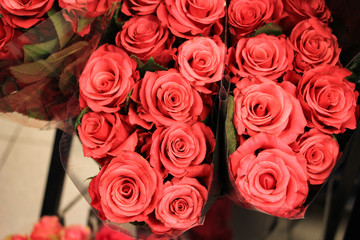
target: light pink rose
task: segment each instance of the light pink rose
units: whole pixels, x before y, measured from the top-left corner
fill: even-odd
[[[156,12],[156,10],[162,0],[124,0],[122,3],[121,10],[124,14],[129,16],[140,15],[149,15]]]
[[[127,116],[123,116],[118,113],[110,114],[112,113],[94,112],[89,112],[83,116],[81,123],[77,128],[79,136],[83,146],[84,156],[96,159],[102,166],[104,163],[101,158],[105,158],[109,155],[114,157],[125,150],[134,151],[137,144],[138,138],[135,129],[128,121]]]
[[[54,0],[33,0],[29,1],[7,0],[0,0],[0,14],[2,15],[2,19],[9,25],[14,28],[24,28],[26,29],[31,27],[43,20],[44,18],[43,16],[51,9],[54,2]]]
[[[229,156],[229,165],[231,173],[235,180],[235,184],[239,193],[238,198],[242,201],[245,206],[251,207],[275,216],[289,218],[296,218],[303,217],[305,208],[304,204],[308,194],[308,189],[306,169],[306,161],[303,155],[294,152],[290,147],[275,136],[262,133],[260,133],[251,137],[241,144],[234,153]]]
[[[136,62],[127,55],[125,51],[113,45],[104,44],[93,53],[87,63],[79,79],[80,97],[80,105],[83,109],[88,105],[94,112],[116,112],[120,110],[137,79],[139,79],[139,74],[136,70]]]
[[[298,72],[302,72],[316,66],[327,64],[334,65],[338,63],[341,50],[338,45],[337,39],[331,32],[332,30],[324,23],[315,18],[313,18],[306,20],[302,21],[297,24],[292,31],[289,40],[293,47],[295,52],[295,56],[294,67]]]
[[[180,179],[174,179],[165,183],[164,186],[164,192],[155,210],[155,215],[147,221],[153,232],[159,234],[170,234],[174,231],[179,230],[186,230],[200,224],[202,208],[206,202],[208,195],[207,189],[203,186],[194,178],[188,178],[187,177]]]
[[[123,223],[136,221],[141,222],[147,220],[147,215],[151,213],[154,209],[162,192],[163,185],[161,176],[157,171],[153,169],[147,161],[140,155],[134,152],[124,152],[112,160],[107,166],[102,168],[99,174],[96,178],[100,178],[98,181],[98,194],[103,213],[106,219],[115,223]]]
[[[310,131],[305,133],[301,136],[297,142],[299,148],[299,152],[304,155],[307,161],[307,172],[309,181],[311,185],[316,185],[324,183],[330,174],[335,164],[338,159],[339,151],[339,146],[336,140],[331,136],[327,134],[323,133],[316,129],[311,129]]]
[[[58,218],[55,216],[43,216],[38,223],[35,224],[31,233],[30,238],[33,240],[52,240],[58,238],[60,233],[63,229],[63,227],[60,223]]]
[[[248,38],[242,38],[237,42],[236,49],[232,48],[229,49],[228,58],[228,65],[231,72],[241,77],[248,77],[249,75],[266,77],[274,81],[285,74],[285,73],[293,68],[292,63],[293,63],[294,53],[291,47],[288,43],[284,35],[278,36],[260,34],[256,36]]]
[[[173,36],[169,34],[169,30],[165,27],[161,25],[161,23],[156,16],[152,15],[147,15],[143,16],[135,16],[131,18],[122,26],[122,30],[117,34],[116,39],[116,45],[123,48],[130,55],[135,55],[141,59],[141,60],[146,61],[151,57],[158,63],[162,65],[167,66],[168,62],[172,59],[172,55],[176,53],[176,49],[171,49],[171,46],[175,40]]]
[[[211,129],[201,122],[197,122],[191,125],[180,122],[166,128],[162,127],[156,129],[152,137],[152,143],[150,153],[150,164],[156,169],[163,174],[164,178],[169,174],[179,178],[184,176],[190,172],[198,171],[202,171],[203,167],[202,164],[206,159],[207,156],[214,151],[215,143],[215,139]]]
[[[182,75],[173,69],[166,71],[146,72],[144,77],[136,86],[131,97],[138,105],[136,109],[130,107],[129,111],[130,123],[142,126],[147,129],[150,129],[153,123],[157,126],[169,126],[181,122],[192,122],[197,120],[203,111],[203,101],[199,94]]]
[[[280,85],[269,80],[262,82],[251,82],[247,79],[243,79],[236,84],[236,88],[234,90],[234,113],[233,122],[237,132],[240,136],[244,134],[252,136],[261,132],[271,134],[277,136],[283,141],[288,144],[294,142],[299,135],[304,132],[304,129],[307,123],[299,101],[295,96],[296,87],[291,82],[284,82]]]
[[[91,230],[89,227],[80,225],[71,225],[73,226],[69,226],[64,229],[60,239],[63,240],[90,240],[91,234]]]
[[[348,81],[346,77],[351,75],[351,72],[347,69],[332,65],[326,65],[322,66],[319,66],[304,72],[304,74],[297,87],[297,97],[300,101],[305,115],[308,121],[308,127],[314,127],[323,132],[330,134],[334,133],[335,134],[343,133],[346,129],[356,129],[357,121],[355,116],[356,104],[359,93],[355,89],[355,84]]]
[[[274,0],[234,0],[229,3],[228,11],[229,31],[234,37],[238,39],[247,35],[253,32],[265,24],[270,23],[278,23],[280,19],[284,17],[283,9],[283,5],[282,1]]]
[[[211,35],[220,35],[222,31],[222,22],[219,20],[225,16],[225,0],[201,0],[197,1],[189,0],[164,0],[157,9],[157,15],[161,22],[170,29],[173,34],[179,37],[188,39],[201,34],[203,36],[209,36],[211,33],[212,28],[215,33]]]
[[[205,37],[194,37],[194,38],[184,42],[179,48],[176,60],[179,67],[179,72],[199,91],[205,93],[211,93],[211,89],[207,86],[212,83],[220,81],[224,73],[224,62],[226,49],[224,44],[218,36],[214,36],[213,39]]]

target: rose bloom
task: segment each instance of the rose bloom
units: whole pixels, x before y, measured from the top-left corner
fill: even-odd
[[[12,27],[11,27],[3,23],[2,18],[0,18],[0,60],[5,60],[12,59],[13,57],[13,53],[12,55],[11,51],[8,46],[5,46],[13,39],[15,31]]]
[[[161,1],[162,0],[124,0],[121,7],[121,11],[126,15],[128,16],[141,15],[149,15],[156,12],[156,10],[159,5]]]
[[[2,15],[2,19],[9,25],[14,28],[29,28],[33,26],[44,19],[43,17],[52,7],[54,0],[33,0],[29,1],[7,0],[0,0],[0,14]]]
[[[95,239],[96,240],[135,240],[135,239],[127,235],[131,235],[129,233],[125,234],[126,233],[116,231],[111,229],[111,228],[104,226],[103,226],[100,231],[96,234]]]
[[[188,39],[201,34],[203,36],[209,36],[213,27],[214,27],[214,35],[220,35],[222,31],[222,25],[220,21],[225,15],[225,0],[201,0],[197,1],[189,0],[164,0],[159,6],[157,10],[157,15],[161,22],[168,27],[173,34],[179,37]]]
[[[80,97],[80,105],[82,109],[88,106],[95,112],[116,112],[120,110],[121,106],[125,101],[139,75],[136,69],[137,65],[135,61],[128,56],[126,52],[116,46],[105,44],[98,48],[90,57],[79,79]]]
[[[338,45],[337,38],[330,32],[332,31],[327,25],[320,21],[315,18],[312,18],[298,23],[292,31],[289,40],[293,47],[295,52],[295,56],[294,67],[298,72],[302,72],[309,69],[319,65],[329,64],[334,65],[338,63],[341,50]]]
[[[191,125],[183,123],[178,123],[166,128],[160,127],[154,133],[152,137],[152,142],[150,153],[150,164],[156,169],[163,174],[165,178],[169,173],[176,177],[183,177],[189,172],[199,171],[201,172],[203,168],[201,165],[209,154],[214,151],[215,143],[215,139],[211,129],[201,122],[197,122]]]
[[[338,159],[339,151],[339,147],[337,141],[331,136],[327,134],[323,133],[316,129],[311,129],[310,131],[305,133],[298,139],[297,143],[299,148],[299,152],[304,155],[307,161],[307,171],[308,177],[310,184],[314,185],[318,185],[324,183],[330,174],[335,164]]]
[[[27,235],[22,235],[16,234],[18,235],[13,235],[5,237],[4,240],[29,240],[29,237],[25,236]]]
[[[82,143],[84,155],[86,157],[91,157],[97,160],[102,166],[105,162],[100,158],[104,158],[109,155],[112,156],[116,156],[124,150],[134,151],[138,141],[138,138],[134,128],[129,123],[127,117],[116,113],[113,114],[100,112],[101,113],[89,112],[83,116],[81,123],[77,128],[80,139]]]
[[[290,147],[275,136],[262,133],[260,133],[248,139],[240,145],[234,153],[229,156],[229,165],[231,173],[235,180],[236,187],[240,194],[239,197],[245,206],[253,207],[264,212],[275,216],[289,218],[296,218],[303,217],[305,209],[303,205],[307,197],[308,191],[306,168],[306,161],[303,155],[294,152]]]
[[[230,2],[228,10],[229,30],[232,35],[238,39],[247,35],[253,32],[265,24],[270,23],[278,23],[280,19],[284,17],[283,10],[283,5],[282,1],[274,0],[234,0]]]
[[[131,106],[129,112],[130,122],[135,125],[136,124],[142,126],[147,129],[151,128],[153,122],[157,126],[170,126],[179,122],[190,122],[198,120],[199,117],[203,111],[203,101],[199,94],[188,82],[183,76],[174,69],[167,70],[169,71],[146,72],[144,78],[134,87],[134,91],[131,97],[138,105],[135,111]]]
[[[179,48],[176,60],[179,67],[179,72],[199,91],[205,93],[211,93],[211,90],[206,86],[213,83],[221,80],[223,74],[224,68],[224,62],[226,49],[224,44],[218,36],[215,36],[213,39],[205,37],[194,37],[194,38],[184,42]]]
[[[346,128],[355,130],[357,122],[355,115],[357,98],[359,94],[355,89],[355,85],[344,78],[351,75],[351,72],[347,69],[331,65],[325,65],[323,66],[319,66],[304,72],[304,74],[297,87],[297,97],[300,101],[305,115],[308,121],[308,126],[316,128],[323,132],[330,134],[337,134],[345,132]]]
[[[257,83],[251,83],[246,79],[242,79],[236,86],[234,90],[234,113],[233,122],[237,132],[240,136],[244,134],[252,136],[261,132],[271,134],[277,136],[284,142],[289,144],[295,141],[299,134],[303,133],[307,122],[303,112],[299,101],[295,96],[296,87],[291,82],[284,82],[280,85],[269,80],[267,82]]]
[[[35,224],[31,233],[30,238],[34,240],[49,240],[56,239],[59,235],[60,233],[63,229],[63,227],[56,216],[43,216],[38,223]]]
[[[161,199],[157,205],[155,211],[155,216],[152,216],[147,222],[153,232],[159,234],[170,233],[174,230],[186,230],[200,224],[202,208],[206,202],[208,194],[208,190],[194,178],[189,178],[185,177],[180,179],[175,178],[171,181],[167,181],[164,185],[164,190]]]
[[[162,65],[166,66],[168,62],[172,59],[172,54],[174,54],[177,49],[171,49],[171,46],[174,41],[175,40],[173,36],[169,35],[169,32],[167,28],[162,26],[160,21],[153,15],[148,15],[144,16],[135,16],[131,18],[122,26],[122,31],[119,32],[116,37],[116,45],[123,48],[129,55],[133,54],[140,58],[141,60],[146,61],[152,56],[156,62]]]
[[[233,73],[242,77],[248,77],[249,75],[266,77],[272,80],[275,80],[284,75],[287,71],[292,70],[292,66],[294,55],[294,53],[291,47],[288,43],[284,35],[278,37],[272,35],[261,34],[250,38],[241,38],[237,43],[235,51],[232,47],[229,49],[228,64],[229,68]]]
[[[66,227],[61,235],[61,240],[90,240],[91,234],[91,230],[89,227],[80,225],[71,225],[73,226]]]
[[[147,215],[153,211],[158,201],[159,197],[162,193],[163,184],[162,179],[159,173],[151,167],[147,160],[137,153],[125,151],[117,157],[111,160],[109,164],[103,167],[97,176],[90,181],[95,183],[89,189],[89,194],[93,201],[91,205],[95,208],[107,219],[115,223],[123,223],[136,221],[141,222],[147,220]]]
[[[298,0],[287,0],[283,2],[284,6],[284,10],[288,16],[281,25],[288,26],[286,27],[291,28],[301,21],[309,18],[314,17],[326,23],[330,22],[332,19],[330,10],[326,6],[325,0],[314,0],[310,1]]]

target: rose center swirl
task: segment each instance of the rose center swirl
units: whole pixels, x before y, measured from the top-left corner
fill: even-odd
[[[264,189],[268,190],[275,189],[276,185],[276,181],[275,177],[272,174],[268,173],[263,173],[265,174],[261,174],[259,178],[260,184]]]

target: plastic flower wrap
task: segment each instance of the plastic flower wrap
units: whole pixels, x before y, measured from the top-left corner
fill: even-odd
[[[341,50],[337,39],[328,24],[332,19],[330,11],[325,5],[325,1],[320,0],[313,4],[309,2],[290,0],[278,1],[266,0],[260,1],[232,0],[228,10],[231,46],[228,50],[227,61],[227,70],[231,84],[228,102],[226,126],[229,177],[233,187],[231,198],[243,206],[276,216],[293,219],[302,218],[308,205],[329,176],[341,155],[337,137],[357,127],[358,93],[355,89],[356,85],[349,81],[352,72],[342,66],[339,60]],[[239,14],[243,12],[257,12],[253,15]]]
[[[81,1],[53,0],[37,0],[22,2],[11,0],[0,0],[0,7],[0,109],[1,115],[24,124],[40,128],[57,127],[63,128],[66,118],[76,116],[79,112],[67,112],[67,105],[77,88],[77,79],[90,55],[97,46],[117,4],[115,0],[105,0],[95,1],[91,0]]]
[[[92,53],[79,78],[78,104],[69,104],[69,108],[76,108],[81,112],[71,127],[75,128],[81,142],[84,156],[89,158],[85,161],[64,162],[66,169],[80,191],[87,189],[85,196],[101,220],[110,227],[137,239],[167,239],[175,237],[194,227],[203,223],[206,210],[205,206],[212,198],[211,190],[214,166],[213,162],[215,146],[216,116],[213,112],[225,65],[226,47],[222,39],[226,2],[222,0],[192,2],[192,1],[126,1],[117,9],[109,29],[104,35],[103,43]]]

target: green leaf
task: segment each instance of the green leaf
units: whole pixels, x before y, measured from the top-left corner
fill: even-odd
[[[85,41],[80,41],[62,50],[52,54],[48,58],[44,60],[42,59],[35,62],[29,63],[25,63],[20,65],[9,67],[10,71],[17,81],[23,83],[28,84],[45,79],[47,77],[58,69],[67,57],[78,52],[89,44]]]
[[[83,116],[89,112],[90,112],[91,109],[89,107],[85,107],[78,116],[75,122],[75,128],[76,130],[78,126],[81,125],[81,121]]]
[[[97,176],[96,174],[95,176],[89,177],[84,180],[84,182],[90,180],[91,180]]]
[[[132,89],[127,96],[125,103],[125,111],[128,112],[129,104],[130,104],[130,100],[133,90],[134,89]]]
[[[233,96],[230,95],[228,98],[227,112],[226,117],[225,124],[225,128],[227,140],[228,152],[229,155],[236,151],[237,145],[236,134],[235,129],[233,124],[234,106],[234,100]]]
[[[48,57],[51,53],[58,51],[59,47],[58,39],[54,39],[43,43],[29,45],[25,45],[23,46],[24,52],[24,61],[25,63],[32,62]]]
[[[349,81],[357,84],[360,83],[360,53],[358,53],[349,63],[346,67],[348,69],[352,72],[352,76],[351,74],[347,79]]]
[[[263,26],[255,31],[254,33],[249,36],[252,37],[253,37],[258,35],[264,33],[268,35],[273,35],[278,36],[282,34],[282,27],[280,25],[273,23],[268,23]]]
[[[66,66],[63,71],[60,75],[59,80],[59,88],[62,93],[66,96],[73,93],[76,88],[77,83],[76,70],[81,64],[84,60],[85,59],[79,58],[78,57],[75,61],[67,65]]]
[[[129,222],[133,225],[138,226],[144,226],[145,224],[145,222],[140,222],[134,221],[136,222]]]
[[[52,10],[47,13],[54,26],[58,36],[59,41],[60,49],[63,49],[68,42],[72,37],[74,34],[74,32],[70,23],[64,19],[64,18],[61,12],[57,12],[57,11],[52,9]]]
[[[43,112],[41,110],[37,108],[32,108],[34,109],[29,109],[28,112],[28,117],[38,119],[43,120],[45,119],[43,115]]]
[[[332,134],[333,139],[337,142],[338,142],[337,138],[335,134]]]
[[[145,72],[148,71],[153,72],[161,70],[168,70],[167,68],[159,64],[154,61],[153,57],[149,57],[151,58],[144,64],[141,59],[134,55],[129,56],[137,62],[137,68],[139,71],[141,76],[144,76]]]
[[[79,33],[86,27],[92,23],[95,19],[95,18],[79,17],[78,21],[77,32]]]

